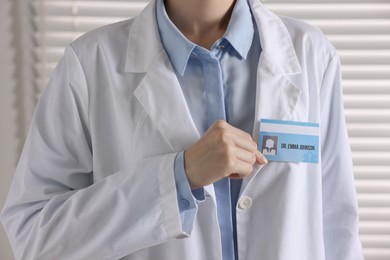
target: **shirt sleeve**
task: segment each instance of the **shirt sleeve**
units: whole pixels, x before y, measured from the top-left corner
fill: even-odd
[[[183,231],[190,234],[195,217],[197,209],[197,204],[205,200],[204,193],[204,188],[197,189],[192,191],[189,185],[188,180],[185,173],[183,151],[177,154],[175,160],[174,165],[175,185],[176,183],[177,198],[180,215],[182,226]]]

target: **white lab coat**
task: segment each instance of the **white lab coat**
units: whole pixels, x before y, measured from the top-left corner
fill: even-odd
[[[154,16],[154,1],[135,19],[107,26],[86,34],[68,47],[38,104],[9,195],[1,216],[17,259],[102,259],[221,260],[221,248],[213,185],[205,187],[206,199],[199,205],[191,233],[187,235],[181,228],[173,170],[175,155],[197,141],[199,137],[172,66],[161,44]],[[249,0],[258,27],[262,49],[258,69],[258,77],[253,136],[257,140],[260,118],[290,120],[320,123],[321,156],[319,164],[272,162],[263,167],[256,166],[252,174],[244,180],[237,208],[238,247],[240,260],[362,260],[361,246],[358,237],[358,215],[350,152],[343,114],[339,60],[333,48],[319,30],[291,18],[280,18],[269,11],[257,0]]]

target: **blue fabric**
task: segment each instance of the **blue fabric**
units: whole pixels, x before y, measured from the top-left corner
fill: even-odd
[[[157,6],[156,10],[158,27],[163,45],[169,57],[180,84],[194,122],[200,134],[203,135],[210,125],[217,119],[225,119],[228,123],[251,134],[253,128],[258,60],[261,50],[259,37],[246,0],[237,0],[227,29],[223,37],[215,42],[212,47],[208,50],[189,41],[176,27],[170,20],[165,10],[162,0],[157,0]],[[226,178],[214,184],[217,200],[218,218],[221,231],[221,236],[223,255],[223,260],[237,259],[237,245],[235,215],[236,206],[239,195],[241,184],[241,180],[230,180]],[[191,191],[185,174],[183,153],[178,153],[175,162],[175,176],[180,215],[184,232],[189,232],[196,211],[197,204],[205,198],[203,189]]]
[[[203,191],[195,193],[197,197],[197,199],[192,198],[192,193],[187,179],[185,173],[183,175],[183,166],[184,162],[183,155],[183,151],[176,156],[176,162],[174,166],[176,188],[177,190],[177,195],[182,225],[182,230],[189,234],[192,228],[192,224],[194,220],[196,212],[196,204],[200,201],[204,200],[204,195]]]
[[[219,59],[218,59],[214,53],[203,49],[204,48],[195,48],[195,52],[200,59],[203,67],[203,72],[206,101],[206,108],[207,128],[209,128],[212,124],[218,120],[226,120],[225,107],[224,91],[222,71]],[[231,216],[230,182],[228,178],[224,178],[214,183],[217,205],[217,213],[221,235],[222,247],[223,260],[234,260],[234,242],[232,218],[226,216]],[[222,42],[217,45],[222,46],[221,44],[227,45],[227,42],[223,43]]]

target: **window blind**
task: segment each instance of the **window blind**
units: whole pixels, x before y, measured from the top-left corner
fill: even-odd
[[[348,130],[353,154],[354,168],[360,215],[360,233],[366,260],[390,260],[390,4],[388,0],[270,0],[264,3],[276,13],[304,20],[320,28],[328,37],[338,50],[342,63],[345,111]],[[30,0],[33,23],[31,29],[34,44],[31,55],[34,62],[32,67],[37,97],[68,43],[85,32],[100,26],[135,16],[149,1],[117,0],[113,1],[95,0]]]

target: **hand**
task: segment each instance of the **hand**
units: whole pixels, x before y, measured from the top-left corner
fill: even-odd
[[[224,121],[220,120],[215,122],[199,140],[184,152],[184,161],[186,174],[192,189],[196,189],[213,183],[223,178],[228,176],[232,178],[244,178],[252,172],[254,163],[262,164],[266,164],[267,160],[257,149],[257,144],[252,139],[251,135],[241,130],[230,125]]]

